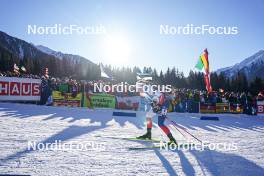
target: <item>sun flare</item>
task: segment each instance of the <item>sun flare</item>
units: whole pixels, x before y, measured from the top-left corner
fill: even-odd
[[[120,64],[125,64],[128,59],[130,55],[131,50],[129,41],[126,36],[120,35],[111,35],[107,36],[104,42],[104,47],[105,57],[109,63]]]

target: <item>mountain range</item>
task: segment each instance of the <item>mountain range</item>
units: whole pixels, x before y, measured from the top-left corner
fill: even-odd
[[[249,81],[253,81],[256,77],[262,78],[263,80],[264,76],[264,50],[261,50],[251,56],[241,61],[241,62],[229,67],[219,69],[215,72],[218,74],[222,73],[223,74],[227,77],[231,79],[236,77],[239,74],[244,74]]]
[[[78,55],[68,54],[58,52],[41,45],[37,45],[32,44],[20,39],[11,36],[5,33],[0,31],[0,70],[2,71],[13,70],[13,63],[26,67],[27,71],[31,73],[36,74],[43,73],[47,66],[52,76],[65,76],[72,75],[77,78],[82,79],[93,79],[97,77],[96,74],[100,73],[100,69],[98,65],[92,62],[88,59]]]

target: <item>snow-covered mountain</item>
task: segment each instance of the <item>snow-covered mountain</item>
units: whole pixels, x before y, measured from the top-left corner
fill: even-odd
[[[249,57],[245,59],[241,62],[229,67],[219,69],[215,72],[218,74],[222,73],[226,76],[230,78],[234,78],[238,73],[244,73],[246,77],[250,80],[252,80],[257,77],[264,78],[264,50],[260,50],[260,51]]]
[[[77,55],[63,53],[59,51],[55,51],[45,46],[41,45],[35,45],[36,48],[43,52],[47,54],[52,55],[57,58],[61,59],[66,58],[72,61],[73,62],[77,63],[82,60],[84,59],[91,63],[92,63],[91,61],[81,56]]]
[[[66,58],[72,60],[70,61],[78,62],[82,60],[84,60],[87,62],[92,63],[91,61],[79,55],[67,54],[60,52],[55,51],[45,46],[39,45],[35,45],[31,43],[29,43],[25,41],[11,36],[1,31],[0,32],[0,47],[1,47],[6,50],[13,54],[14,56],[19,58],[20,59],[29,58],[33,58],[41,54],[46,54],[54,57],[60,59]]]
[[[16,57],[20,59],[26,58],[24,57],[30,58],[34,57],[40,54],[41,54],[39,50],[35,48],[33,44],[28,43],[23,40],[10,36],[9,35],[5,33],[0,31],[0,45],[1,49],[7,51],[5,52],[11,53],[13,57]]]
[[[100,71],[98,66],[89,60],[79,55],[67,54],[60,52],[55,51],[45,46],[38,45],[38,46],[20,39],[11,36],[5,33],[0,31],[0,71],[7,71],[13,69],[14,62],[20,66],[24,66],[28,71],[34,74],[38,74],[43,72],[44,68],[48,67],[51,75],[58,76],[69,76],[74,75],[74,76],[82,79],[86,78],[95,79],[93,74],[97,74]]]
[[[63,59],[63,53],[62,52],[58,52],[51,49],[45,46],[41,45],[35,45],[36,48],[43,52],[47,54],[52,55],[60,59]]]

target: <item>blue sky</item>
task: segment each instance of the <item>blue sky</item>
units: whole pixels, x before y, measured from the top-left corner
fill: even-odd
[[[124,1],[110,0],[71,0],[47,0],[43,1],[23,0],[1,0],[0,23],[0,30],[14,36],[35,44],[40,44],[48,47],[54,50],[83,56],[96,63],[103,62],[119,66],[123,65],[127,66],[152,66],[159,70],[174,66],[186,74],[193,69],[198,58],[204,48],[208,48],[211,70],[215,70],[223,67],[232,65],[264,48],[263,42],[264,38],[263,32],[264,30],[264,1],[260,0],[247,0],[243,1],[235,0],[223,0],[219,1],[205,0],[131,0]],[[55,24],[87,26],[102,24],[106,27],[107,33],[103,35],[28,35],[26,26],[35,24],[41,26],[51,26]],[[184,26],[188,24],[198,25],[225,26],[237,26],[239,33],[234,35],[160,35],[160,24],[175,26]],[[106,36],[118,37],[122,38],[129,51],[123,55],[126,59],[109,58],[105,43]],[[127,48],[120,48],[120,52],[124,52]]]

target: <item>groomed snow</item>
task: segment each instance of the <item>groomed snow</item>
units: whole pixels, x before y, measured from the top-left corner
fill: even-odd
[[[139,151],[131,151],[126,148],[130,147],[152,145],[148,142],[139,142],[110,138],[113,137],[133,137],[144,133],[144,113],[138,112],[136,117],[112,117],[113,110],[103,109],[90,110],[81,108],[53,107],[5,103],[0,103],[0,174],[20,174],[43,175],[143,175],[225,175],[264,175],[264,117],[229,114],[213,115],[219,117],[221,121],[203,121],[199,120],[200,114],[194,114],[170,113],[169,116],[180,125],[185,127],[193,134],[204,141],[212,143],[235,143],[238,149],[226,151],[222,150],[183,150],[171,151],[155,149]],[[28,150],[28,141],[46,144],[55,142],[60,140],[64,143],[70,143],[83,144],[92,143],[103,148],[96,147],[85,150]],[[153,128],[153,137],[163,139],[164,137],[158,128]],[[182,136],[171,126],[174,134],[179,141],[183,143],[186,139]]]

